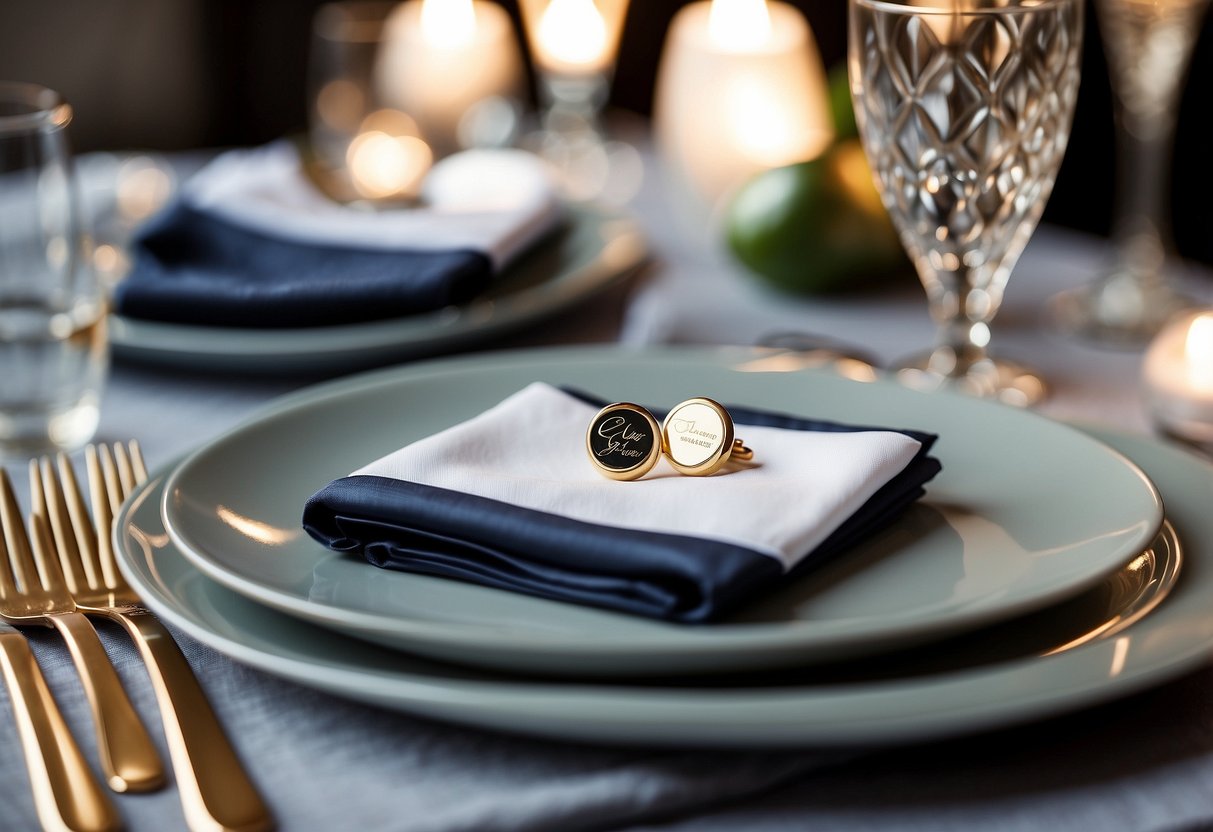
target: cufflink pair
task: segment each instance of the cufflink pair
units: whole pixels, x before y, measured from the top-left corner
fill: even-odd
[[[649,411],[638,405],[626,402],[610,404],[598,412],[586,431],[586,450],[592,462],[601,474],[615,480],[635,480],[652,470],[664,452],[675,470],[686,476],[709,476],[733,460],[750,461],[755,454],[739,439],[735,438],[733,422],[727,410],[712,399],[696,397],[675,405],[661,425]]]

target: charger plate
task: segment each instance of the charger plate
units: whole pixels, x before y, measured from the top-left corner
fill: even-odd
[[[1162,521],[1161,502],[1150,480],[1121,455],[1076,430],[1027,412],[959,396],[923,394],[888,382],[859,383],[822,372],[782,372],[788,365],[748,350],[645,350],[593,349],[531,351],[443,361],[369,374],[304,391],[202,448],[171,473],[164,492],[163,518],[177,548],[208,576],[251,599],[323,626],[429,657],[505,670],[571,675],[702,673],[789,666],[888,651],[1019,615],[1088,589],[1150,544]],[[471,417],[535,380],[574,385],[609,398],[667,406],[694,395],[845,422],[913,427],[939,433],[943,472],[928,486],[928,497],[893,527],[834,563],[792,581],[729,619],[711,625],[689,626],[645,619],[437,578],[375,569],[353,555],[331,553],[302,533],[299,520],[306,497],[327,483],[399,447]],[[581,435],[572,438],[571,464],[584,464],[587,477],[596,476],[583,456]]]
[[[466,305],[408,317],[329,327],[263,329],[197,326],[110,316],[110,341],[118,355],[152,363],[241,372],[319,374],[441,353],[481,342],[542,320],[585,300],[632,275],[648,256],[642,236],[635,221],[588,206],[569,208],[570,224],[509,268],[492,290]]]
[[[1143,554],[1106,581],[1104,598],[1121,598],[1127,606],[1101,611],[1098,588],[1060,606],[895,660],[862,663],[859,671],[827,672],[820,668],[803,672],[727,678],[706,686],[692,680],[652,680],[647,684],[569,683],[520,678],[432,662],[371,645],[273,611],[213,582],[181,555],[165,533],[158,506],[165,481],[161,474],[124,505],[115,529],[119,566],[147,604],[173,626],[245,664],[339,695],[411,713],[466,724],[575,741],[682,746],[770,747],[886,744],[936,738],[1013,724],[1065,712],[1128,694],[1205,664],[1213,650],[1213,618],[1207,606],[1213,591],[1213,468],[1182,451],[1149,439],[1092,431],[1092,435],[1130,455],[1157,482],[1184,542],[1184,565],[1176,583],[1177,560],[1168,548],[1160,549],[1158,563]],[[1171,595],[1149,612],[1169,587]]]

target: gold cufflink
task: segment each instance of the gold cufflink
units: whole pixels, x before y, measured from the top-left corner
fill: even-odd
[[[734,425],[728,411],[718,403],[703,396],[678,403],[661,426],[647,409],[628,402],[618,402],[602,408],[591,421],[586,433],[586,450],[592,462],[601,474],[615,480],[636,480],[651,471],[663,453],[668,456],[672,467],[681,474],[689,476],[709,476],[733,460],[753,460],[754,452],[734,436]]]
[[[676,405],[668,414],[662,425],[662,444],[671,464],[679,473],[690,476],[709,476],[731,461],[737,460],[748,461],[753,459],[755,453],[739,439],[735,438],[733,421],[727,410],[720,403],[705,397],[696,397]]]
[[[642,407],[628,402],[621,402],[608,405],[600,410],[591,422],[586,434],[586,450],[593,464],[605,476],[615,480],[633,480],[644,476],[655,466],[663,451],[660,426],[651,413]]]

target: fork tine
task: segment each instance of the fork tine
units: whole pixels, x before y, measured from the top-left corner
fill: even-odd
[[[0,601],[17,593],[16,580],[11,565],[7,546],[5,542],[3,533],[0,533]],[[0,468],[0,475],[3,475],[3,468]]]
[[[67,521],[65,530],[70,530],[74,538],[77,552],[82,561],[89,587],[100,586],[100,563],[98,554],[96,537],[83,493],[79,485],[72,465],[66,454],[59,452],[56,459],[58,478],[54,481],[65,504]],[[49,479],[44,472],[44,480]]]
[[[6,471],[0,467],[0,526],[3,530],[3,535],[13,576],[20,588],[27,592],[41,586],[38,574],[12,486]]]
[[[148,473],[142,452],[140,443],[136,440],[130,440],[128,444],[134,470],[136,484],[141,485],[147,481],[148,477]]]
[[[108,452],[103,456],[97,447],[90,444],[86,449],[86,463],[88,475],[90,500],[93,511],[93,523],[97,533],[95,537],[103,583],[108,588],[118,587],[117,569],[112,546],[108,534],[102,532],[112,527],[113,521],[110,505],[111,501],[101,460],[108,457]]]
[[[122,442],[113,442],[112,449],[118,476],[118,481],[120,485],[119,502],[123,502],[134,489],[135,485],[133,468],[125,446]],[[119,509],[115,508],[114,513],[116,517]]]
[[[29,541],[31,545],[33,558],[44,586],[48,588],[61,587],[65,585],[59,562],[56,557],[49,527],[44,515],[31,514],[29,518]]]
[[[121,486],[111,450],[109,446],[103,443],[97,446],[98,457],[108,497],[110,517],[112,522],[112,518],[116,517],[120,509],[122,500],[121,491]]]
[[[30,460],[30,486],[33,504],[32,515],[42,517],[52,537],[62,571],[66,579],[69,591],[74,594],[94,585],[95,575],[91,564],[83,560],[72,527],[63,490],[49,458],[44,456],[39,461]]]

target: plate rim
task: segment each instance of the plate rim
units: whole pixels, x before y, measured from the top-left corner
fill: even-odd
[[[692,691],[597,684],[540,683],[474,670],[485,678],[444,680],[394,667],[391,673],[364,667],[301,660],[237,641],[197,623],[160,596],[160,590],[144,583],[123,540],[132,515],[153,491],[164,486],[166,471],[160,470],[123,505],[112,533],[120,568],[152,609],[191,637],[236,660],[281,677],[351,699],[446,721],[532,736],[615,744],[643,744],[672,747],[838,747],[877,743],[886,745],[938,739],[1019,724],[1107,702],[1163,682],[1208,662],[1213,646],[1213,622],[1203,600],[1213,588],[1213,541],[1194,544],[1187,522],[1178,524],[1188,555],[1184,575],[1167,601],[1115,638],[1092,641],[1055,656],[1029,658],[923,679],[901,679],[834,687],[825,692],[808,687],[729,688]],[[1084,430],[1122,452],[1157,454],[1154,465],[1180,476],[1186,467],[1213,484],[1213,466],[1170,443],[1098,426]],[[1205,522],[1213,539],[1213,518],[1195,508],[1195,525]],[[288,626],[311,630],[316,626],[282,615]],[[832,710],[844,706],[861,710],[842,719]],[[1191,565],[1203,559],[1194,584]],[[1140,635],[1141,649],[1129,648],[1134,635]],[[947,700],[948,693],[965,701],[962,707]],[[1168,630],[1173,637],[1150,639]],[[183,567],[198,572],[187,560]]]
[[[426,643],[396,649],[425,650],[465,646],[474,638],[477,650],[509,649],[513,653],[525,652],[536,661],[549,661],[575,651],[579,657],[610,658],[636,648],[625,636],[577,644],[532,631],[524,640],[518,632],[500,633],[483,624],[419,618],[407,619],[321,604],[251,581],[212,562],[207,555],[194,549],[173,522],[168,499],[180,477],[210,449],[247,429],[354,391],[446,376],[454,369],[490,371],[495,367],[537,366],[547,362],[566,364],[583,359],[614,361],[625,355],[634,360],[696,358],[708,365],[726,367],[762,354],[751,348],[649,347],[622,351],[615,346],[534,349],[481,354],[473,362],[461,355],[413,365],[378,370],[309,387],[278,400],[188,454],[168,474],[160,511],[167,532],[183,555],[210,578],[244,596],[287,613],[349,633],[421,639]],[[931,638],[963,626],[975,626],[1041,607],[1089,588],[1117,567],[1117,559],[1110,559],[1111,566],[1034,595],[1030,602],[989,610],[968,611],[941,617],[927,624],[902,619],[850,633],[826,633],[806,627],[788,633],[788,621],[775,624],[712,624],[712,639],[689,641],[683,631],[646,634],[645,645],[650,654],[677,652],[691,660],[743,649],[776,656],[815,647],[820,651],[858,650],[895,626],[899,646]],[[1149,545],[1164,517],[1159,491],[1137,464],[1105,443],[1092,440],[1136,476],[1152,496],[1154,515],[1138,549]],[[886,378],[881,382],[914,397],[948,396],[969,406],[994,408],[1003,413],[1019,413],[1090,440],[1089,434],[1035,414],[954,394],[911,391]],[[827,370],[809,369],[796,371],[844,383]],[[594,668],[580,667],[567,675],[594,674]],[[1133,555],[1126,543],[1125,559]]]

